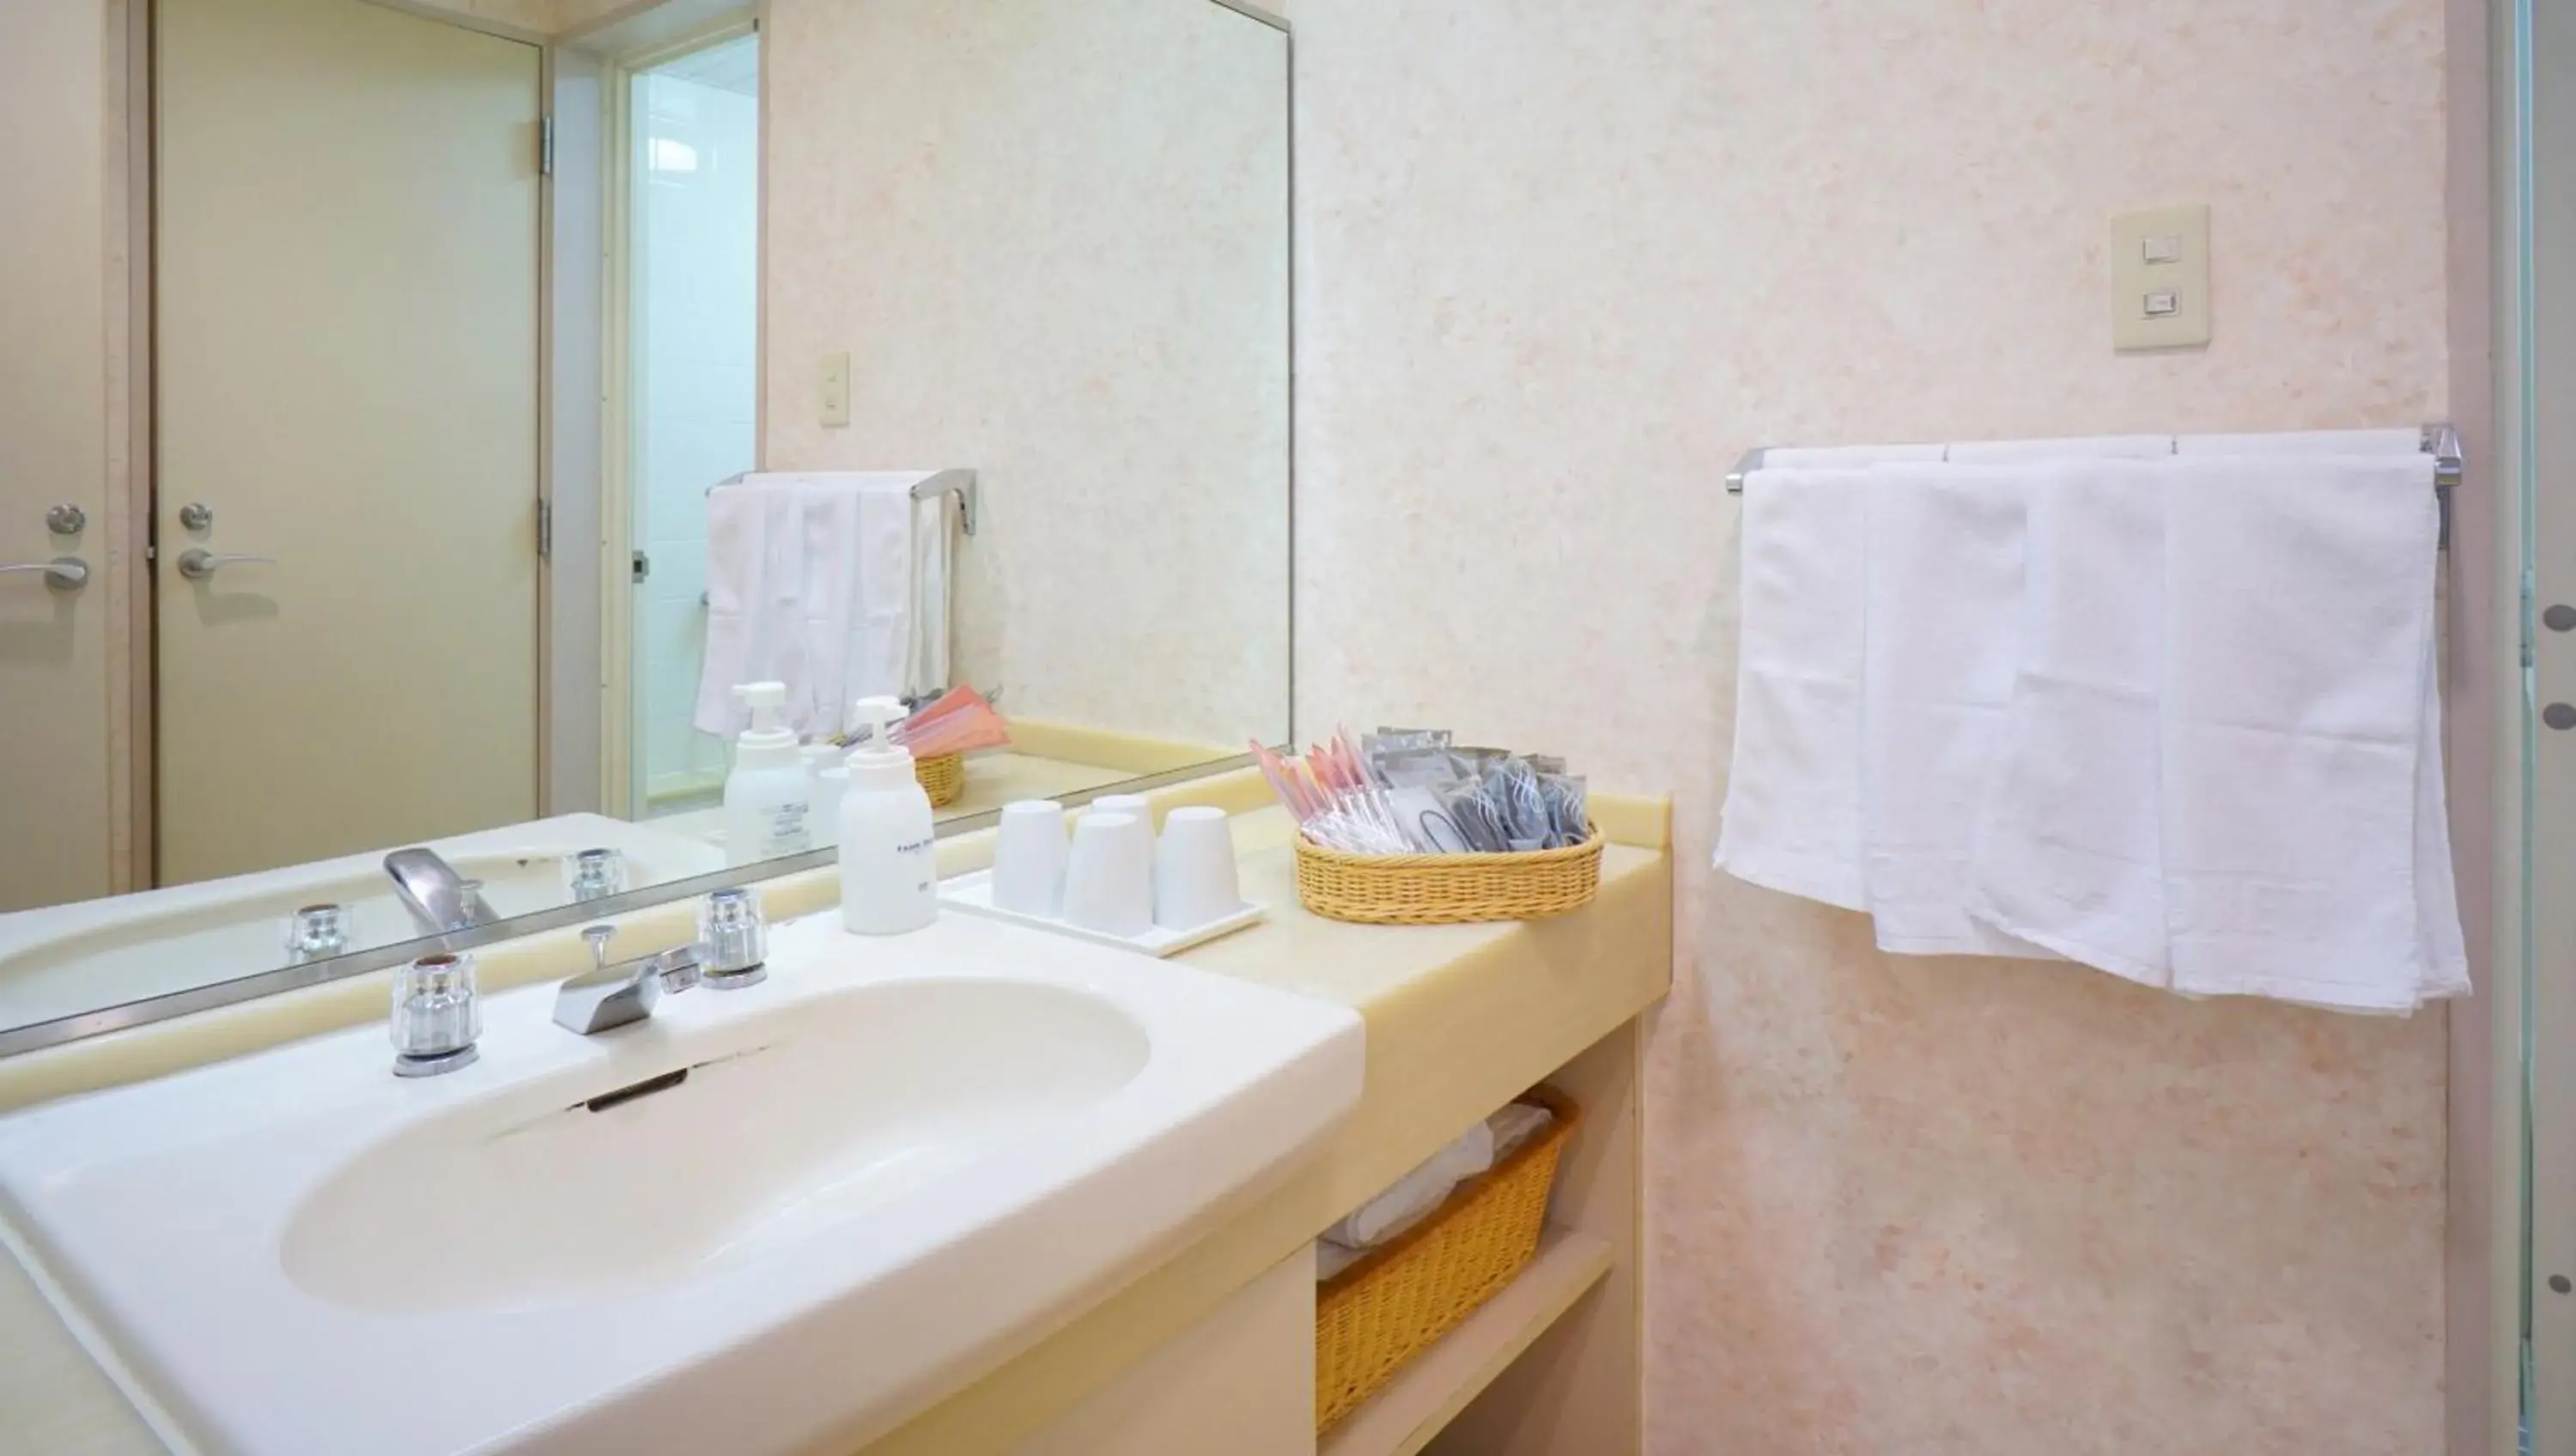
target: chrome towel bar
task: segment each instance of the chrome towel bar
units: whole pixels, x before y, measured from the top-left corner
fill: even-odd
[[[2465,457],[2461,437],[2453,424],[2446,422],[2427,423],[2420,428],[2421,449],[2435,458],[2435,486],[2440,511],[2439,544],[2446,548],[2450,541],[2451,492],[2465,477]],[[1729,494],[1741,494],[1747,475],[1763,467],[1770,447],[1760,447],[1747,451],[1727,474],[1725,484]]]
[[[980,494],[977,472],[971,469],[949,468],[932,473],[911,487],[910,494],[915,501],[931,500],[942,494],[955,494],[959,503],[959,526],[964,535],[971,537],[977,535],[980,510]],[[736,484],[754,472],[739,472],[708,486],[707,493]],[[1741,490],[1739,479],[1731,482],[1730,488]]]

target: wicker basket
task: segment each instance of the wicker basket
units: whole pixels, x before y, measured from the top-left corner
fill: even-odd
[[[915,760],[915,776],[934,807],[943,807],[953,804],[962,796],[965,786],[964,756],[960,753],[951,753]]]
[[[1538,918],[1570,912],[1591,901],[1598,888],[1604,839],[1597,827],[1582,844],[1560,849],[1515,853],[1470,853],[1427,855],[1360,855],[1319,847],[1300,837],[1296,842],[1296,880],[1300,901],[1313,913],[1337,920],[1374,924],[1436,924]]]
[[[1550,1194],[1565,1142],[1580,1119],[1580,1109],[1561,1093],[1542,1084],[1516,1100],[1545,1107],[1555,1115],[1551,1124],[1489,1171],[1459,1186],[1429,1218],[1322,1284],[1317,1291],[1316,1419],[1319,1436],[1368,1399],[1408,1363],[1516,1277],[1536,1254]]]

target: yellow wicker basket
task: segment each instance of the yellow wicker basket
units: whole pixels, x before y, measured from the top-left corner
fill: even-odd
[[[1316,1417],[1319,1436],[1363,1403],[1418,1354],[1447,1333],[1517,1276],[1535,1255],[1561,1153],[1581,1114],[1573,1100],[1543,1084],[1514,1100],[1546,1107],[1554,1116],[1550,1125],[1487,1172],[1457,1187],[1430,1217],[1322,1284],[1317,1291]]]
[[[1589,902],[1597,891],[1604,840],[1597,827],[1582,844],[1560,849],[1515,853],[1470,853],[1427,855],[1359,855],[1320,847],[1300,837],[1296,842],[1296,880],[1300,901],[1313,913],[1337,920],[1375,924],[1435,924],[1537,918],[1570,912]]]
[[[915,760],[916,778],[934,807],[943,807],[953,804],[962,796],[965,786],[964,756],[958,752]]]

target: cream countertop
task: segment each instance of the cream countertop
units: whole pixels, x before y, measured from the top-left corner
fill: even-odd
[[[1670,986],[1671,891],[1668,802],[1596,796],[1596,812],[1609,835],[1600,896],[1584,911],[1552,921],[1440,927],[1362,927],[1314,918],[1296,904],[1288,816],[1270,807],[1259,775],[1246,771],[1171,787],[1154,795],[1158,809],[1207,802],[1233,809],[1246,894],[1272,907],[1266,924],[1186,953],[1189,964],[1352,1005],[1368,1024],[1367,1082],[1361,1105],[1340,1133],[1278,1192],[866,1450],[866,1456],[958,1456],[1003,1451],[1201,1317],[1480,1117],[1644,1010]],[[0,1062],[0,1109],[124,1082],[381,1017],[387,978],[369,976]],[[159,1456],[163,1448],[80,1347],[14,1258],[0,1262],[0,1452]],[[482,961],[487,989],[570,975],[587,961],[576,933],[564,930],[494,949]],[[829,905],[836,887],[828,870],[768,882],[764,896],[774,917],[810,913]],[[640,912],[622,922],[641,943],[680,943],[691,931],[686,904]],[[941,842],[942,873],[956,874],[989,862],[989,832]]]

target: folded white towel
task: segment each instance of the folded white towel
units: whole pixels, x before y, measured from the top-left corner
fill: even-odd
[[[904,695],[908,688],[906,673],[913,635],[912,594],[915,578],[912,486],[922,475],[911,473],[880,473],[816,479],[819,486],[846,495],[848,504],[833,513],[836,535],[816,541],[810,569],[815,579],[826,583],[831,610],[810,623],[818,653],[828,652],[839,662],[837,695],[816,698],[810,732],[836,735],[856,726],[850,716],[855,698]]]
[[[1495,1137],[1489,1122],[1479,1121],[1389,1187],[1337,1222],[1321,1236],[1326,1242],[1353,1249],[1369,1249],[1397,1236],[1439,1208],[1458,1183],[1487,1171],[1496,1160]]]
[[[2065,464],[2030,503],[2021,665],[2007,714],[2002,765],[1977,833],[1969,911],[1988,925],[2091,966],[2160,988],[2171,983],[2161,846],[2159,710],[2164,663],[2164,497],[2174,472],[2166,462],[2113,459]]]
[[[2254,994],[2347,1010],[2403,1012],[2467,986],[2442,804],[2432,622],[2436,519],[2431,460],[2419,453],[2353,458],[2290,453],[2230,455],[2180,461],[2168,497],[2162,816],[2174,989],[2193,994]]]
[[[2050,478],[2043,468],[1892,464],[1868,472],[1865,647],[1862,686],[1862,764],[1867,907],[1874,918],[1879,948],[1895,953],[2048,956],[2048,952],[1971,918],[1967,911],[1975,830],[2002,761],[2004,721],[2019,666],[2026,502]]]
[[[747,476],[708,495],[707,625],[701,679],[692,719],[698,730],[730,739],[748,726],[747,711],[731,692],[736,684],[763,681],[799,682],[806,675],[805,640],[801,627],[804,527],[801,503],[792,492],[758,476]]]
[[[1957,442],[1948,446],[1945,459],[1954,464],[2004,464],[2110,458],[2133,459],[2165,459],[2175,454],[2174,436],[2146,435],[1967,442]]]
[[[942,493],[914,504],[910,587],[908,592],[910,629],[903,695],[918,698],[936,697],[951,685],[952,549],[951,496]]]
[[[919,510],[909,491],[928,471],[769,473],[748,475],[710,496],[708,648],[695,718],[701,730],[728,735],[740,732],[747,719],[729,691],[735,682],[769,679],[787,684],[786,722],[802,734],[827,738],[849,730],[854,699],[915,692],[914,663],[933,658],[917,637],[936,632],[945,654],[947,563],[920,560]],[[937,621],[916,610],[916,595],[936,592]]]
[[[803,555],[799,565],[801,583],[798,628],[804,645],[806,672],[788,680],[787,721],[801,734],[829,738],[840,733],[852,698],[858,695],[852,684],[853,669],[862,667],[851,639],[854,601],[868,574],[858,557],[868,539],[862,518],[864,496],[856,482],[846,476],[775,476],[777,486],[793,491],[800,507]]]
[[[1765,468],[1749,475],[1742,498],[1741,613],[1735,740],[1714,864],[1745,881],[1853,910],[1865,909],[1861,756],[1861,694],[1865,633],[1868,472],[1859,469]]]

